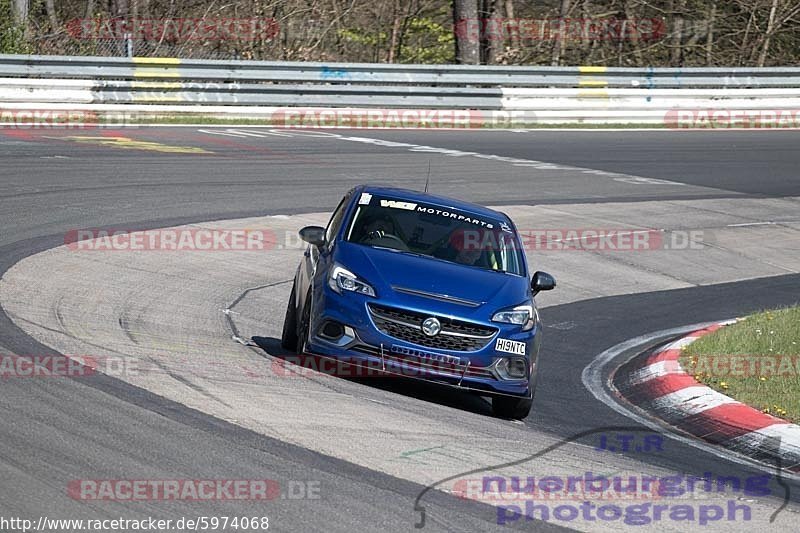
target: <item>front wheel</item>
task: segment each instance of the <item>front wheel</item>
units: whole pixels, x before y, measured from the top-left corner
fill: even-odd
[[[306,353],[310,333],[311,313],[311,288],[306,297],[301,318],[300,319],[297,335],[296,349],[295,352],[302,355]]]
[[[529,414],[532,407],[532,399],[505,396],[501,397],[496,397],[492,398],[492,409],[494,414],[499,417],[503,418],[520,420],[526,418]]]
[[[296,299],[295,292],[295,285],[293,285],[284,320],[281,342],[281,346],[285,349],[294,352],[297,348],[298,339],[297,330],[297,310],[295,304]]]

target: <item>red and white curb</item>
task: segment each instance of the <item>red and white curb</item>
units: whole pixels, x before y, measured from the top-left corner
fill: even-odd
[[[725,447],[754,459],[775,464],[779,457],[781,467],[800,472],[800,426],[767,414],[735,400],[698,382],[680,366],[679,359],[683,348],[702,336],[734,322],[730,321],[716,324],[694,332],[635,362],[624,375],[616,379],[617,390],[627,400],[647,412],[654,414],[674,427],[711,443]]]

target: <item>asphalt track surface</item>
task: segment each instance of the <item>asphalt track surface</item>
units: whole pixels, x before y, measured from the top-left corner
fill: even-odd
[[[463,150],[492,150],[506,156],[536,159],[581,167],[586,167],[674,181],[759,197],[768,196],[796,196],[798,191],[797,170],[795,165],[797,132],[781,130],[727,131],[717,132],[681,130],[677,131],[634,131],[612,132],[574,131],[530,131],[508,136],[496,144],[487,146],[478,136],[461,135],[441,136],[437,132],[415,135],[395,131],[383,132],[381,138],[428,144]],[[537,202],[536,189],[525,192],[530,201]]]
[[[536,182],[512,168],[500,175],[470,164],[438,166],[440,160],[426,152],[410,153],[352,143],[317,143],[299,136],[278,151],[238,136],[208,136],[193,128],[139,129],[114,132],[45,132],[14,130],[0,132],[0,273],[27,256],[63,244],[63,234],[73,228],[108,227],[142,228],[270,214],[290,214],[331,210],[346,187],[357,183],[383,181],[419,188],[431,160],[433,190],[486,204],[590,202],[800,196],[800,181],[793,175],[800,161],[797,132],[368,132],[371,138],[522,158],[684,183],[625,188],[605,179],[568,179],[558,170]],[[5,380],[1,384],[3,456],[0,460],[0,508],[5,516],[113,516],[130,514],[211,515],[241,511],[252,514],[252,503],[236,506],[229,503],[196,504],[190,503],[97,504],[71,501],[63,495],[68,480],[136,471],[154,478],[263,478],[319,480],[325,490],[321,500],[278,501],[266,512],[277,530],[411,530],[417,517],[412,505],[422,486],[256,434],[107,377],[91,380]],[[542,317],[551,325],[577,323],[577,327],[547,329],[541,372],[547,377],[540,383],[534,410],[525,423],[533,438],[541,432],[563,438],[600,426],[631,425],[630,421],[595,400],[581,384],[581,371],[596,354],[623,340],[655,330],[740,315],[761,308],[798,302],[800,275],[789,275],[720,285],[594,299],[547,308]],[[488,506],[431,493],[431,530],[487,530],[495,528],[495,512]],[[640,460],[678,471],[701,473],[710,468],[736,476],[756,471],[676,443],[662,454],[643,455]],[[61,138],[72,136],[140,138],[170,146],[201,147],[211,153],[170,153]],[[4,353],[32,354],[52,353],[0,315],[0,347]],[[446,394],[417,388],[407,393],[447,404],[455,402]],[[534,522],[519,522],[509,527],[545,530],[556,526]],[[800,488],[793,486],[791,501],[800,500]],[[488,417],[477,405],[472,411]]]

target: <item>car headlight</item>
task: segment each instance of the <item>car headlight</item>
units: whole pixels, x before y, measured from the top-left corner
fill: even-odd
[[[368,284],[358,279],[357,276],[339,264],[334,264],[329,279],[329,287],[340,294],[344,291],[354,292],[374,297],[375,293],[374,289]]]
[[[536,312],[532,304],[528,304],[517,306],[512,309],[500,311],[494,314],[491,321],[497,322],[513,324],[522,326],[522,330],[525,331],[532,329],[536,320]]]

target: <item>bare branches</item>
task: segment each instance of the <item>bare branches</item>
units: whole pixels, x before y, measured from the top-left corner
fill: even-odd
[[[341,61],[359,61],[565,65],[592,64],[633,66],[800,65],[800,0],[551,0],[543,3],[524,0],[57,0],[6,0],[27,34],[26,45],[36,53],[117,55],[125,48],[118,41],[75,37],[67,25],[83,19],[110,20],[118,19],[177,20],[212,18],[219,21],[253,19],[274,21],[276,34],[251,38],[232,36],[205,39],[167,34],[141,38],[133,44],[138,54],[188,57]]]

